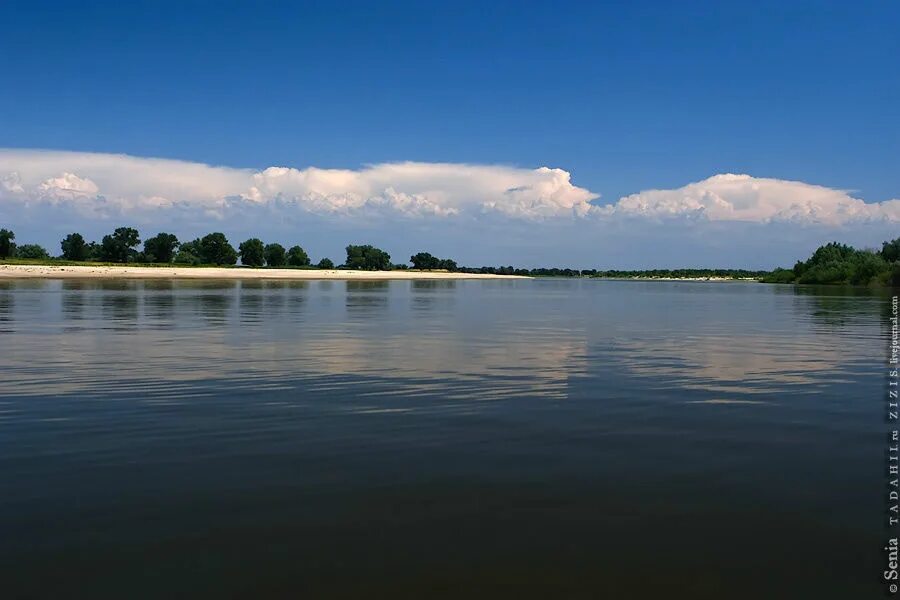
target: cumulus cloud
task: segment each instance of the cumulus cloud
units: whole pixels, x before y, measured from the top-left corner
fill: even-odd
[[[624,197],[615,204],[602,209],[603,214],[652,217],[656,218],[677,217],[692,217],[713,221],[731,221],[764,223],[775,222],[792,222],[835,226],[853,223],[900,221],[900,200],[890,200],[878,203],[867,203],[851,196],[847,192],[797,181],[753,177],[745,174],[721,174],[677,189],[644,191]]]
[[[78,217],[94,220],[126,219],[134,223],[172,222],[201,223],[214,219],[243,223],[263,215],[271,222],[317,219],[356,224],[387,220],[471,223],[475,221],[536,222],[600,222],[633,218],[709,222],[808,224],[826,226],[900,222],[900,199],[868,204],[845,191],[801,182],[723,173],[676,189],[652,189],[625,196],[612,205],[596,205],[599,194],[573,184],[569,173],[561,169],[542,167],[536,169],[483,165],[403,162],[373,165],[358,169],[295,168],[275,166],[259,170],[212,166],[200,163],[109,154],[0,149],[0,216],[14,222],[14,214],[47,215],[42,206],[73,225]]]
[[[376,165],[356,170],[307,168],[270,167],[260,171],[221,167],[180,161],[91,153],[0,150],[0,199],[5,203],[52,203],[68,202],[89,212],[104,211],[121,214],[170,208],[199,209],[220,217],[229,210],[240,210],[243,206],[270,205],[322,215],[353,215],[377,213],[405,217],[447,217],[493,213],[524,220],[583,216],[591,211],[596,194],[572,184],[568,173],[560,169],[527,169],[499,166],[408,162]]]

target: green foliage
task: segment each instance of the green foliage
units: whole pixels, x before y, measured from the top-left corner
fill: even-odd
[[[88,253],[87,261],[97,261],[101,260],[101,248],[100,244],[92,241],[87,245]]]
[[[15,234],[10,230],[4,229],[0,229],[0,259],[12,258],[15,254],[15,245],[13,241],[15,238]]]
[[[124,263],[135,259],[137,255],[135,248],[140,242],[139,234],[136,229],[128,227],[119,227],[112,234],[103,236],[100,247],[100,259],[111,262],[119,262]]]
[[[900,238],[889,242],[885,242],[881,251],[859,250],[848,245],[832,242],[818,248],[808,260],[797,262],[791,271],[777,269],[762,281],[780,283],[794,282],[804,284],[886,285],[892,282],[897,263],[897,258],[900,253]],[[788,273],[794,275],[792,279]]]
[[[220,232],[215,232],[207,235],[200,239],[198,245],[198,256],[202,264],[228,265],[232,265],[236,264],[238,256],[235,250],[228,241],[225,235]]]
[[[777,283],[784,284],[793,283],[797,277],[792,269],[777,268],[770,274],[762,278],[761,281],[765,283]]]
[[[303,248],[298,245],[294,245],[288,250],[287,257],[287,263],[291,266],[301,267],[310,265],[310,258]]]
[[[440,259],[427,252],[420,252],[410,257],[410,263],[412,263],[414,269],[425,270],[438,270],[456,271],[458,268],[456,262],[450,259]]]
[[[27,259],[34,259],[45,260],[50,258],[49,254],[45,248],[37,244],[25,244],[16,248],[16,258]]]
[[[885,252],[874,252],[870,250],[859,250],[849,245],[832,242],[819,247],[807,261],[798,261],[793,270],[797,283],[866,285],[882,282],[888,279],[887,273],[891,270],[890,263],[884,258]],[[889,256],[891,251],[891,244],[885,243]]]
[[[317,263],[317,268],[322,269],[330,270],[335,268],[334,262],[327,258],[323,258]]]
[[[201,251],[201,240],[198,238],[188,242],[181,243],[178,251],[174,258],[175,264],[198,265],[202,264]]]
[[[900,237],[893,240],[884,242],[881,252],[881,255],[884,260],[891,263],[900,260]]]
[[[426,270],[439,268],[440,259],[427,252],[420,252],[410,257],[410,261],[415,269]]]
[[[242,264],[246,266],[257,267],[263,266],[265,259],[265,247],[262,241],[257,238],[252,238],[243,242],[238,246]]]
[[[868,251],[859,251],[851,260],[851,268],[849,278],[849,282],[853,285],[867,285],[877,279],[881,273],[886,273],[889,269],[888,263],[883,259],[879,253]]]
[[[67,260],[76,261],[84,261],[91,257],[91,249],[81,234],[77,233],[70,233],[61,242],[62,257]]]
[[[345,265],[349,269],[370,270],[389,270],[391,267],[390,255],[386,252],[370,245],[349,245],[346,247],[347,257]]]
[[[264,254],[266,264],[271,267],[277,267],[285,265],[286,261],[286,252],[284,247],[280,244],[276,243],[265,245]]]
[[[157,263],[168,263],[172,262],[175,256],[175,251],[179,244],[177,237],[173,234],[167,233],[160,233],[144,242],[144,258],[146,262]]]

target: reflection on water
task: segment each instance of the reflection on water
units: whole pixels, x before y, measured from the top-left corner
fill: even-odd
[[[0,281],[0,479],[13,485],[0,501],[0,574],[16,593],[56,596],[76,588],[111,596],[124,585],[159,597],[176,580],[194,595],[433,596],[441,589],[452,597],[657,597],[675,588],[691,597],[786,597],[863,597],[878,586],[881,447],[870,433],[878,426],[887,297],[871,291],[732,283],[622,282],[580,280],[355,282],[103,280],[97,281]]]

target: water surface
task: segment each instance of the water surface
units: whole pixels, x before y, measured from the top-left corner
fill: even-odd
[[[741,283],[639,282],[584,280],[335,282],[183,281],[20,281],[0,281],[0,576],[11,597],[294,597],[781,598],[864,598],[880,592],[883,501],[882,404],[886,298],[870,292]]]

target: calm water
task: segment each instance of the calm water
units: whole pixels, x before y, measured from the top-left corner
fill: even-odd
[[[7,597],[108,597],[497,598],[867,598],[881,593],[883,490],[883,364],[886,352],[885,297],[868,293],[745,284],[538,280],[534,281],[369,282],[0,281],[0,582]]]

